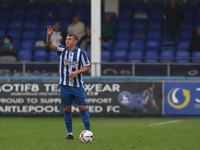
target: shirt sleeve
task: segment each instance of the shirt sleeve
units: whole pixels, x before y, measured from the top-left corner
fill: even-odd
[[[64,50],[66,48],[60,45],[57,45],[57,54],[60,56]]]
[[[90,66],[90,62],[87,55],[85,51],[84,50],[81,57],[81,61],[83,65],[83,67],[88,66]]]

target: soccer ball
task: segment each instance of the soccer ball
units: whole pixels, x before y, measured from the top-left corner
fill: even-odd
[[[82,131],[79,137],[79,138],[82,143],[91,143],[93,141],[94,137],[92,132],[88,130],[83,130],[85,131]]]

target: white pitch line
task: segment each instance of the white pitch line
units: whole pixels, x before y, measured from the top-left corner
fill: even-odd
[[[151,124],[148,125],[150,126],[156,126],[161,125],[170,124],[182,121],[183,120],[172,120],[174,121],[163,122]]]

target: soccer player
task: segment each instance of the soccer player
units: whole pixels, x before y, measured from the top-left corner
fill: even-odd
[[[88,72],[90,69],[90,63],[87,56],[85,52],[76,46],[78,39],[76,35],[71,33],[67,35],[66,40],[66,47],[64,46],[57,45],[51,41],[51,36],[54,29],[55,28],[51,26],[47,26],[47,31],[46,44],[47,46],[58,54],[60,59],[60,83],[61,103],[64,109],[64,118],[65,124],[68,132],[68,136],[64,139],[70,140],[74,140],[72,129],[72,117],[71,108],[73,103],[77,104],[86,130],[90,130],[90,118],[86,108],[87,100],[85,91],[83,86],[82,73]]]

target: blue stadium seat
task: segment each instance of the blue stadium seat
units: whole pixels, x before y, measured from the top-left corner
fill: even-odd
[[[59,62],[59,57],[57,53],[53,51],[50,51],[49,54],[49,61],[52,62]]]
[[[37,38],[35,39],[40,40],[45,40],[47,33],[47,32],[43,30],[39,30],[37,36]]]
[[[13,39],[12,42],[16,45],[17,49],[18,50],[19,50],[20,44],[20,40],[18,39]]]
[[[28,6],[28,9],[31,10],[32,9],[33,10],[37,10],[42,8],[42,7],[41,3],[37,2],[30,2]]]
[[[33,40],[35,40],[37,35],[37,31],[33,30],[24,30],[22,34],[22,39]]]
[[[18,51],[17,57],[19,62],[28,62],[32,61],[32,52],[27,50],[22,50]]]
[[[138,39],[142,40],[145,40],[146,38],[146,31],[142,30],[133,30],[133,31],[131,39],[133,39],[140,40]]]
[[[195,17],[194,12],[193,10],[186,10],[188,11],[184,11],[184,21],[193,21],[194,19],[194,15]]]
[[[193,30],[193,22],[187,21],[183,21],[181,24],[181,30]]]
[[[163,2],[152,2],[150,6],[150,10],[163,10],[164,9],[164,5]]]
[[[165,41],[162,41],[161,45],[164,46],[175,46],[177,44],[173,41],[167,40],[163,40]]]
[[[72,11],[70,10],[59,10],[57,15],[57,19],[60,20],[65,20],[70,21],[72,18]]]
[[[12,4],[8,2],[9,3],[2,3],[1,6],[1,11],[11,11],[12,9]]]
[[[133,18],[136,19],[148,19],[148,11],[147,10],[139,9],[137,10],[135,10]]]
[[[183,63],[191,62],[190,61],[190,53],[187,51],[178,50],[176,53],[176,62]]]
[[[33,61],[38,62],[46,62],[47,61],[49,56],[48,55],[47,51],[43,50],[35,50],[33,56]]]
[[[155,11],[151,11],[149,15],[149,20],[152,21],[162,21],[163,19],[163,11],[161,10],[162,11],[158,10],[153,10]]]
[[[1,11],[0,14],[0,19],[3,20],[9,20],[11,15],[10,11],[6,10],[7,11]]]
[[[69,21],[67,21],[61,20],[63,21],[58,21],[60,25],[61,29],[62,30],[66,31],[69,25]]]
[[[144,47],[145,43],[145,40],[132,40],[130,43],[129,49],[132,50],[144,50],[145,46]]]
[[[116,40],[129,40],[131,36],[131,32],[129,31],[118,31],[116,34]]]
[[[87,18],[87,12],[82,10],[81,11],[79,10],[75,11],[74,10],[73,16],[78,16],[82,22],[85,22]]]
[[[147,32],[147,39],[150,40],[151,38],[151,40],[155,39],[156,40],[161,39],[161,31],[154,31],[152,30],[151,32],[151,30]]]
[[[147,62],[158,62],[159,60],[159,52],[155,50],[148,50],[150,51],[146,51],[144,57],[144,61]]]
[[[23,29],[23,25],[25,25],[22,23],[25,23],[21,20],[13,20],[15,21],[10,21],[8,27],[10,29],[19,29],[19,30]]]
[[[160,62],[174,62],[174,50],[162,50],[160,54]]]
[[[118,21],[117,30],[131,30],[131,26],[132,28],[131,23],[130,21],[120,21],[119,23]]]
[[[113,50],[113,46],[112,42],[106,41],[101,41],[101,48],[105,48],[104,49],[111,52]]]
[[[143,60],[143,51],[141,50],[130,50],[128,54],[128,62],[142,62]]]
[[[149,22],[148,26],[148,30],[162,30],[162,22],[158,21],[152,21],[150,22]]]
[[[23,20],[25,17],[25,10],[14,10],[11,16],[11,19],[14,20]]]
[[[200,22],[196,22],[195,25],[194,30],[195,34],[197,32],[197,28],[200,27]]]
[[[85,2],[75,2],[74,5],[74,9],[77,10],[84,10],[84,11],[88,9],[87,3]]]
[[[44,10],[41,17],[42,20],[54,20],[56,17],[56,10],[52,9],[54,10],[48,9],[46,10]]]
[[[133,10],[133,3],[129,1],[120,1],[119,8],[120,12],[123,10]]]
[[[7,35],[11,36],[13,39],[20,39],[22,34],[21,30],[9,30],[7,33]]]
[[[125,50],[128,50],[129,46],[129,40],[116,40],[114,43],[114,50],[123,50],[121,49]]]
[[[165,29],[162,36],[162,40],[169,40],[170,39],[169,36],[167,29],[166,31]]]
[[[4,39],[4,38],[6,35],[6,31],[4,30],[0,30],[0,39]]]
[[[200,58],[199,60],[200,56],[200,51],[193,51],[192,54],[192,59],[191,57],[192,62],[196,63],[200,63]]]
[[[182,41],[178,41],[177,44],[177,50],[187,50],[189,48],[190,44],[190,40],[180,40]]]
[[[36,20],[40,19],[40,10],[29,10],[26,16],[26,19],[31,20]]]
[[[118,20],[121,21],[131,21],[133,18],[133,14],[132,10],[121,10],[119,13]]]
[[[26,8],[27,7],[25,2],[15,2],[13,5],[13,9],[16,9],[14,10],[18,9],[25,10]]]
[[[144,2],[136,2],[134,8],[136,10],[148,10],[148,4]]]
[[[180,31],[180,40],[191,40],[193,35],[193,32],[191,31],[186,31],[182,30],[184,31]]]
[[[35,40],[22,40],[20,44],[20,50],[22,50],[31,51],[31,53],[34,49],[35,45]]]
[[[109,51],[101,51],[101,61],[104,62],[110,62],[111,60],[111,52]]]
[[[57,5],[56,2],[45,2],[43,6],[43,9],[46,10],[48,9],[53,10],[57,9]]]
[[[134,19],[133,24],[133,30],[146,30],[147,28],[147,24],[146,19]]]
[[[72,11],[73,7],[71,2],[60,2],[58,8],[59,6],[59,10],[68,10]]]
[[[145,49],[148,50],[159,50],[160,48],[160,40],[147,40],[145,45]]]
[[[126,62],[127,60],[128,54],[127,56],[127,51],[125,50],[119,50],[117,51],[113,51],[112,57],[112,61],[115,62]]]
[[[187,10],[195,10],[195,8],[194,3],[186,2],[184,3],[181,4],[181,5],[184,11]]]
[[[8,20],[0,20],[0,30],[3,29],[7,29],[8,24]]]
[[[42,30],[46,30],[48,25],[54,26],[53,25],[54,22],[51,20],[43,20],[45,21],[41,21],[40,24],[40,25],[39,29]]]
[[[32,21],[26,21],[24,24],[24,29],[26,30],[30,30],[28,29],[33,30],[37,30],[39,27],[39,22],[38,21],[34,21],[30,20]]]

